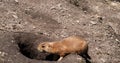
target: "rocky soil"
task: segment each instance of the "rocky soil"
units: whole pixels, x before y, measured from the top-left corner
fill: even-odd
[[[58,62],[56,61],[59,57],[60,56],[50,54],[48,53],[41,53],[36,50],[36,46],[41,42],[47,41],[51,41],[60,40],[66,37],[68,37],[74,35],[78,35],[86,39],[89,44],[89,50],[88,52],[92,59],[91,58],[91,63],[120,63],[120,1],[118,0],[0,0],[0,63],[87,63],[84,58],[76,54],[70,54],[65,57],[62,61]]]

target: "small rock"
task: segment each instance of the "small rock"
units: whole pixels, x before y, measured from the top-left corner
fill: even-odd
[[[80,21],[78,20],[75,21],[78,23],[80,23]]]
[[[6,53],[4,51],[3,53],[2,51],[1,56],[4,57]]]
[[[117,40],[116,38],[115,40],[119,42],[118,38]]]
[[[106,60],[102,58],[100,60],[104,63],[106,62]]]
[[[82,58],[77,58],[77,60],[82,60]]]
[[[13,43],[16,41],[12,40],[10,41]]]
[[[16,15],[11,15],[16,19],[19,17]]]
[[[17,3],[19,3],[19,1],[17,0],[14,1]]]
[[[90,21],[91,24],[96,25],[97,23],[98,22]]]
[[[51,10],[55,10],[57,9],[53,6],[52,8],[51,6]]]

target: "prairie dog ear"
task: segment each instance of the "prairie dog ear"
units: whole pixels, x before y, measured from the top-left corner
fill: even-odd
[[[49,43],[48,46],[48,47],[52,48],[53,47],[53,43]]]

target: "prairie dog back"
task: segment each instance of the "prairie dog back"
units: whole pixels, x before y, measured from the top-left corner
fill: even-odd
[[[66,53],[81,53],[85,51],[83,50],[86,50],[88,46],[87,42],[82,38],[77,36],[72,36],[67,38],[66,38],[61,41],[60,40],[60,44],[62,44],[61,48],[63,49],[60,50],[64,50],[64,53],[66,50]],[[55,43],[55,45],[56,45],[56,44]],[[62,47],[63,47],[64,48],[62,48]]]

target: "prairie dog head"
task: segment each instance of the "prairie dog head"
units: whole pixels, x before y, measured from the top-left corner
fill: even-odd
[[[52,48],[52,45],[54,44],[47,42],[42,42],[44,43],[40,43],[37,48],[40,52],[50,52]]]

